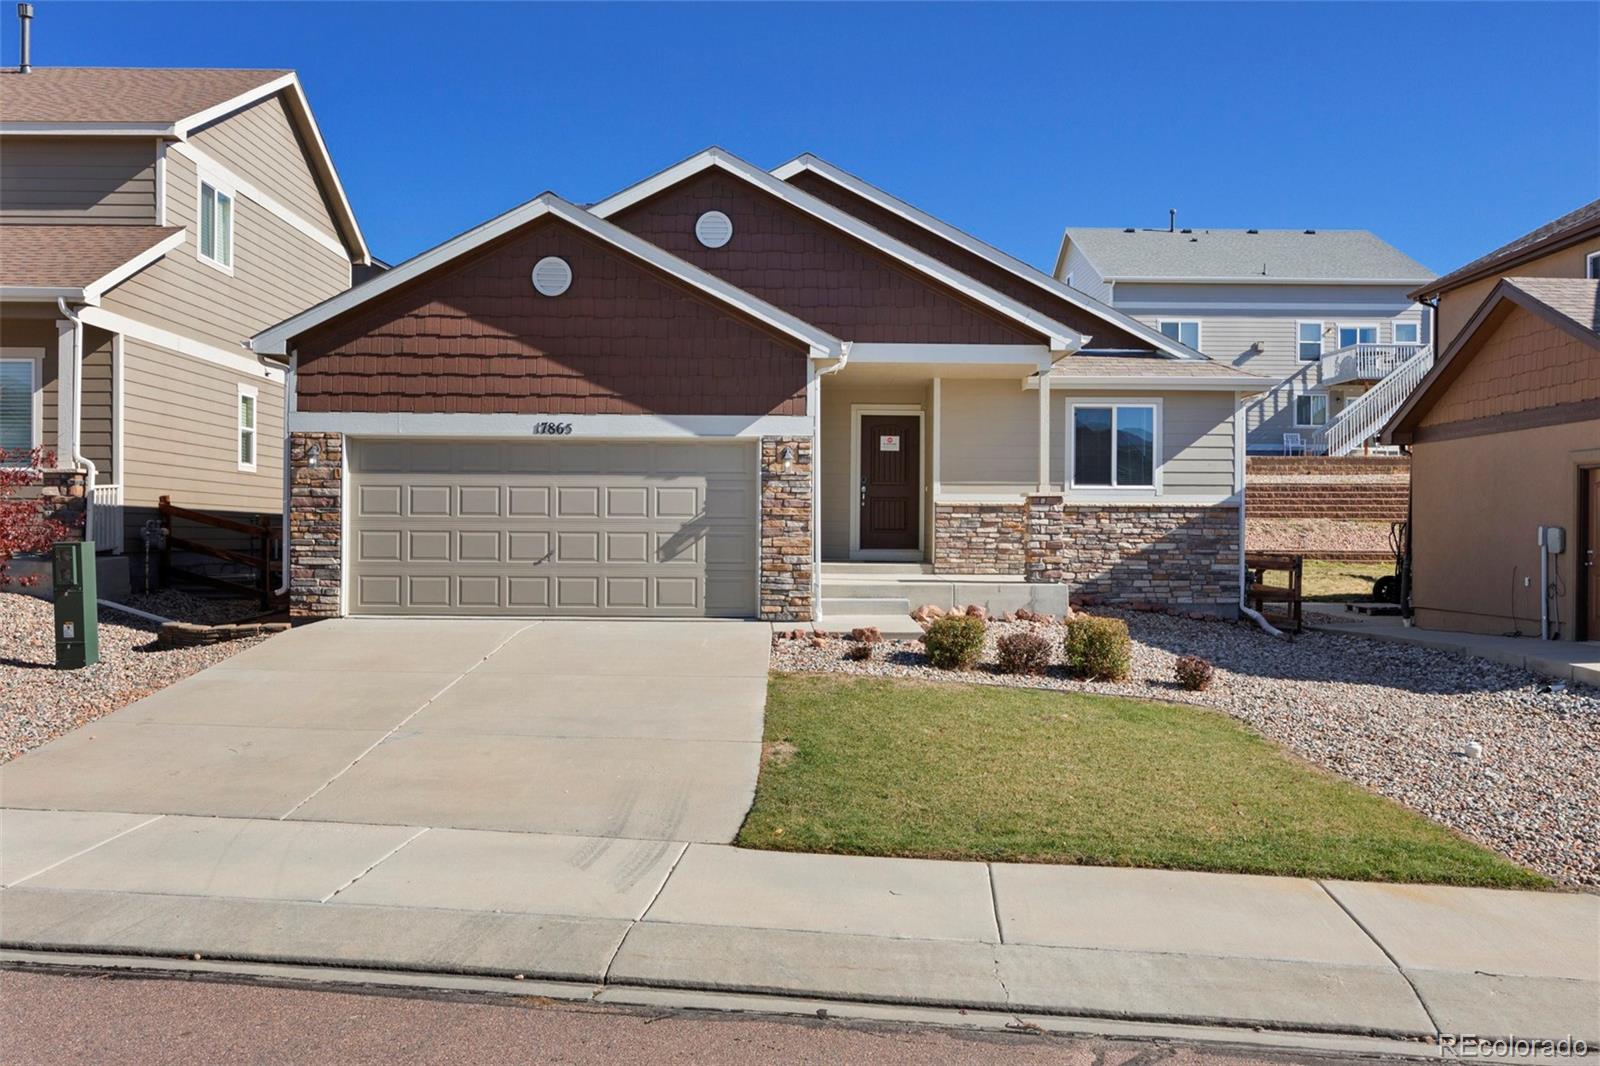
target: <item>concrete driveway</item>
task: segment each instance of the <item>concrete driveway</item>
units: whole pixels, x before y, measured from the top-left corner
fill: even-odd
[[[751,802],[758,769],[770,626],[736,621],[521,621],[345,619],[287,632],[0,768],[0,799],[5,807],[298,820],[570,834],[603,838],[727,843],[734,837]]]

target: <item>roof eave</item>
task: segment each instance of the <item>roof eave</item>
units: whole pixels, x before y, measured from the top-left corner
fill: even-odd
[[[1411,299],[1419,301],[1497,274],[1505,275],[1510,268],[1595,236],[1600,236],[1600,218],[1581,224],[1571,229],[1550,235],[1530,245],[1486,262],[1466,273],[1462,273],[1463,268],[1432,279],[1408,294]]]
[[[1135,275],[1108,275],[1103,280],[1120,283],[1174,284],[1289,284],[1312,285],[1385,286],[1415,285],[1432,279],[1408,278],[1367,278],[1345,277],[1328,278],[1282,277],[1251,275],[1237,276],[1221,275],[1167,276]]]

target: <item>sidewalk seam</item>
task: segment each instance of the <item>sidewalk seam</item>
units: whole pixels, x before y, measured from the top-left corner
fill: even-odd
[[[119,838],[167,817],[165,814],[157,814],[141,822],[47,866],[35,871],[18,881],[7,884],[3,887],[9,889],[19,886],[28,881],[77,858],[87,854]]]
[[[600,977],[599,983],[601,991],[610,986],[610,977],[612,969],[633,930],[641,923],[659,898],[693,843],[685,842],[679,854],[675,859],[650,900],[640,912],[639,918],[630,920],[626,930],[608,959]]]
[[[990,893],[991,902],[996,934],[996,943],[1001,944],[1007,943],[1004,936],[995,880],[993,863],[986,861],[985,866]]]
[[[1369,939],[1383,954],[1411,989],[1416,1000],[1437,1035],[1444,1031],[1411,976],[1387,947],[1377,937],[1329,887],[1323,880],[1317,878],[1316,883],[1328,897]]]
[[[340,893],[353,885],[358,881],[420,837],[430,831],[430,827],[423,827],[348,880],[319,901],[324,904],[328,903]]]
[[[414,718],[521,634],[542,623],[535,621],[518,628],[472,665],[424,701],[376,741],[360,753],[345,766],[282,815],[278,816],[277,820],[285,820],[331,785],[390,738]]]

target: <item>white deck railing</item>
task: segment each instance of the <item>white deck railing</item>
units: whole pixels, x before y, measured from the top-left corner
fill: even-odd
[[[1357,381],[1380,381],[1416,357],[1428,346],[1423,344],[1356,344],[1322,356],[1320,363],[1321,384],[1328,385]]]
[[[1347,455],[1374,436],[1393,415],[1434,365],[1434,351],[1430,345],[1419,346],[1410,358],[1400,363],[1370,389],[1346,405],[1322,430],[1316,449],[1332,456]]]
[[[117,484],[96,484],[89,499],[87,539],[93,542],[97,551],[109,551],[121,554],[124,549],[124,520],[122,486]]]

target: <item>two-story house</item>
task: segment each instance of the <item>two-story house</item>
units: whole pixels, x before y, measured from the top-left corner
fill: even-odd
[[[1364,447],[1431,364],[1429,311],[1409,293],[1434,274],[1367,230],[1178,229],[1068,227],[1063,237],[1055,271],[1057,279],[1111,305],[1215,359],[1277,382],[1274,387],[1251,402],[1246,413],[1248,450],[1255,455],[1291,452],[1346,454]]]
[[[277,517],[284,497],[284,367],[253,355],[243,344],[255,331],[342,291],[372,261],[296,74],[285,70],[38,68],[0,73],[0,446],[18,462],[38,447],[54,454],[56,468],[45,477],[88,499],[88,533],[101,550],[131,549],[162,495],[187,508],[223,515]]]

